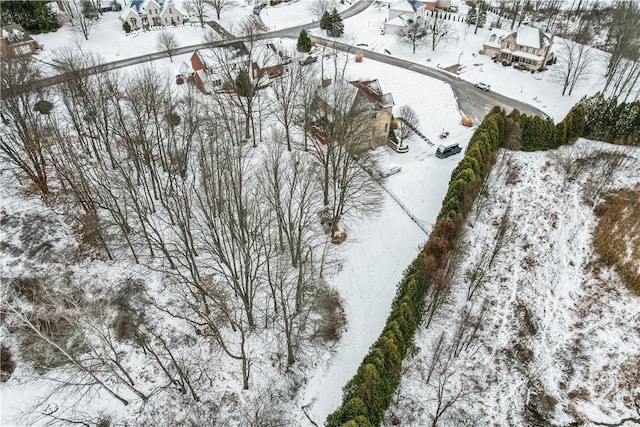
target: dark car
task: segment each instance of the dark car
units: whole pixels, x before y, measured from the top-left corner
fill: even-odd
[[[441,158],[446,158],[461,152],[463,150],[462,149],[457,142],[448,146],[440,145],[436,151],[436,157]]]
[[[305,65],[311,64],[317,61],[317,57],[312,55],[310,55],[305,58],[300,60],[299,63],[299,64],[304,66]]]
[[[255,4],[253,8],[253,14],[258,15],[259,15],[261,10],[267,6],[266,3],[257,3],[259,4]]]

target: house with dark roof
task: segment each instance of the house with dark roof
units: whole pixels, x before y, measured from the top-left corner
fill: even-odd
[[[525,26],[522,26],[518,31],[512,32],[508,32],[497,29],[493,31],[483,45],[483,54],[493,56],[495,56],[497,61],[518,63],[527,69],[535,71],[542,70],[546,65],[550,57],[554,36],[546,33],[537,28]]]
[[[330,119],[337,111],[347,109],[349,114],[354,114],[370,131],[370,137],[364,139],[354,150],[359,151],[376,148],[387,143],[391,126],[392,117],[392,110],[394,103],[391,93],[384,93],[378,80],[354,81],[347,81],[342,79],[332,83],[328,81],[317,94],[318,114]],[[318,135],[321,139],[323,135]]]
[[[132,30],[145,29],[151,27],[177,25],[183,24],[185,20],[185,15],[180,10],[176,8],[172,0],[130,0],[129,4],[121,11],[120,20],[129,24]]]
[[[2,27],[0,30],[0,59],[4,60],[33,54],[36,50],[37,45],[34,39],[18,24],[12,24]]]

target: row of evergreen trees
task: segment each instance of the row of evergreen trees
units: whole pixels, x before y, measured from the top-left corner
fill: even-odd
[[[586,114],[584,135],[586,138],[638,146],[640,143],[640,101],[628,103],[625,102],[618,104],[615,98],[609,99],[605,98],[601,92],[591,97],[585,98],[580,102],[585,106]]]
[[[470,141],[464,157],[454,170],[436,223],[427,242],[417,257],[407,269],[400,284],[383,332],[370,349],[355,375],[343,388],[343,401],[341,406],[327,418],[326,427],[364,427],[380,425],[400,380],[402,361],[413,341],[414,335],[421,322],[427,297],[433,299],[447,290],[439,290],[437,277],[443,273],[455,246],[462,224],[495,160],[497,149],[502,145],[529,151],[551,148],[573,142],[583,133],[585,121],[584,105],[578,104],[569,113],[557,126],[549,120],[524,115],[515,110],[507,116],[501,108],[495,107],[475,131]]]

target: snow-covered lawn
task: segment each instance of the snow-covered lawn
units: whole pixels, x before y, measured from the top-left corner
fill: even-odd
[[[345,33],[341,40],[354,45],[367,44],[360,47],[366,54],[367,49],[379,52],[388,51],[394,56],[432,67],[448,67],[459,63],[462,67],[459,77],[473,83],[480,81],[490,84],[492,90],[507,96],[536,106],[554,118],[556,122],[562,120],[571,107],[585,95],[594,94],[603,87],[603,73],[605,65],[604,54],[600,51],[600,57],[592,65],[592,73],[583,81],[579,83],[571,96],[561,96],[562,87],[552,79],[553,65],[546,72],[533,74],[493,63],[489,57],[478,53],[483,48],[483,43],[492,32],[487,28],[479,28],[475,35],[473,27],[468,27],[464,22],[450,21],[457,32],[455,39],[443,42],[433,52],[429,46],[418,50],[413,55],[411,46],[401,43],[396,35],[388,34],[381,35],[380,31],[389,13],[385,7],[372,6],[363,12],[345,21]],[[560,39],[556,38],[552,50],[557,51]],[[460,13],[451,15],[458,16],[465,15],[466,5]],[[314,34],[322,34],[321,30],[315,29]],[[509,28],[505,23],[502,28]],[[489,13],[489,20],[493,19]]]
[[[640,150],[580,139],[575,145],[548,152],[532,153],[501,151],[499,160],[491,173],[487,199],[480,197],[478,216],[474,208],[467,221],[458,261],[452,263],[453,277],[450,297],[429,326],[423,324],[415,339],[416,355],[405,360],[406,373],[403,377],[398,400],[388,413],[401,419],[401,425],[428,426],[436,415],[437,406],[452,401],[452,407],[439,418],[442,425],[465,425],[469,419],[480,425],[529,425],[536,423],[563,425],[583,421],[615,423],[627,417],[638,417],[635,401],[640,391],[640,372],[637,365],[640,355],[640,300],[626,289],[614,272],[599,261],[593,252],[592,236],[597,219],[593,211],[592,196],[603,178],[592,171],[602,169],[606,156],[616,152],[628,156],[626,161],[605,184],[605,192],[639,184]],[[442,336],[446,345],[437,345]]]

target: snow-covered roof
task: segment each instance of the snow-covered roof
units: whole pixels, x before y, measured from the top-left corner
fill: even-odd
[[[386,22],[385,25],[400,27],[404,27],[410,25],[410,22],[408,22],[412,20],[405,15],[403,14],[400,15]]]
[[[543,57],[530,53],[525,52],[518,50],[513,52],[512,51],[512,55],[516,57],[533,60],[535,61],[539,61],[543,60]]]
[[[319,90],[318,95],[328,106],[334,110],[336,109],[351,108],[354,104],[358,89],[354,86],[345,80],[341,79]]]
[[[525,26],[523,26],[516,32],[516,43],[521,46],[532,47],[538,49],[545,47],[549,45],[549,40],[550,36],[546,34],[537,28]]]
[[[193,68],[190,65],[183,61],[179,69],[179,73],[182,74],[190,74],[194,72]]]
[[[419,1],[413,0],[401,0],[391,5],[390,9],[396,10],[404,12],[409,12],[413,13],[424,7],[423,3]]]
[[[5,39],[8,44],[15,44],[19,43],[30,42],[34,40],[29,35],[25,33],[24,29],[18,24],[11,24],[1,28],[1,38]]]

